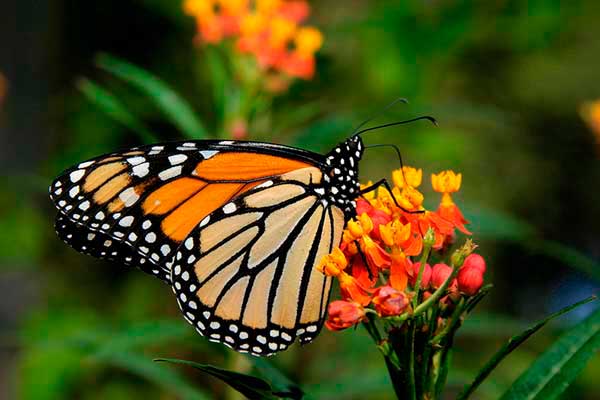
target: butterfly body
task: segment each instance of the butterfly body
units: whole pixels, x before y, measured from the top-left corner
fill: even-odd
[[[80,252],[138,267],[171,285],[185,319],[202,335],[240,351],[261,355],[269,355],[287,348],[297,337],[303,343],[311,341],[321,329],[332,280],[313,269],[321,258],[339,244],[344,223],[356,213],[354,200],[359,194],[358,165],[364,148],[359,136],[353,136],[324,155],[281,145],[253,142],[213,141],[191,141],[144,146],[95,158],[66,170],[50,187],[50,195],[59,211],[55,225],[59,237]]]

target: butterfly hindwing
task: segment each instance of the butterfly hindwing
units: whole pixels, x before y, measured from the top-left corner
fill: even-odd
[[[122,242],[117,241],[108,235],[101,232],[91,230],[82,225],[72,221],[62,214],[58,214],[55,223],[55,230],[60,239],[79,252],[88,255],[101,259],[111,261],[118,261],[126,265],[144,268],[147,261],[146,257],[141,255],[132,247]],[[170,270],[163,269],[158,266],[153,266],[150,272],[165,282],[170,282]]]
[[[311,153],[276,145],[258,146],[252,143],[238,142],[196,141],[146,146],[103,156],[80,164],[64,172],[50,187],[50,195],[61,215],[73,223],[84,235],[97,234],[106,236],[116,243],[131,247],[129,251],[119,251],[113,256],[116,261],[129,264],[128,258],[136,256],[146,262],[137,264],[144,271],[164,279],[170,275],[171,260],[175,250],[194,227],[216,209],[270,177],[312,165],[316,162]],[[97,249],[92,255],[100,254],[103,250]]]
[[[283,174],[279,179],[266,182],[241,196],[212,214],[194,229],[177,252],[172,269],[173,288],[184,317],[203,335],[214,341],[221,342],[239,351],[250,352],[256,355],[269,355],[287,348],[298,337],[302,343],[310,342],[321,329],[332,280],[314,269],[321,258],[339,244],[344,223],[344,215],[341,209],[328,203],[322,196],[321,173],[315,167]]]

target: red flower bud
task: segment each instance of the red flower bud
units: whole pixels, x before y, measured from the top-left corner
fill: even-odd
[[[403,292],[397,290],[390,286],[386,285],[378,288],[375,292],[372,301],[378,314],[382,316],[393,316],[401,314],[405,310],[409,303],[408,296]]]
[[[339,300],[330,303],[328,307],[328,318],[324,326],[333,331],[337,331],[345,329],[356,324],[365,318],[365,310],[359,303]]]
[[[462,268],[472,267],[477,269],[482,273],[480,274],[484,274],[486,270],[486,265],[485,261],[482,256],[478,254],[473,253],[468,256],[465,259],[463,263]]]
[[[469,266],[465,267],[462,267],[459,272],[457,277],[458,287],[459,291],[467,295],[471,296],[477,293],[483,284],[484,279],[483,276],[483,272],[476,266]]]
[[[433,288],[437,288],[443,285],[443,284],[452,273],[453,269],[447,265],[442,263],[438,263],[433,266],[432,270],[431,283]]]
[[[429,286],[432,273],[432,270],[429,264],[426,264],[424,268],[421,280],[420,288],[425,289]],[[409,275],[410,284],[414,287],[416,285],[416,281],[419,273],[420,267],[420,262],[415,262],[417,263],[413,263],[413,273]]]

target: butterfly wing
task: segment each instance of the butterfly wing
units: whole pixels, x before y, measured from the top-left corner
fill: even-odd
[[[108,258],[125,264],[138,266],[144,271],[169,282],[171,264],[174,252],[194,228],[215,210],[267,180],[298,169],[313,168],[321,162],[320,155],[288,147],[254,142],[193,141],[146,146],[99,157],[70,168],[55,180],[50,187],[50,196],[59,211],[56,226],[59,236],[77,250],[101,258]]]
[[[315,168],[304,168],[265,182],[212,213],[195,228],[177,251],[172,271],[173,288],[184,317],[199,333],[242,352],[250,352],[256,355],[269,355],[287,348],[298,337],[302,344],[311,341],[318,333],[322,325],[332,280],[315,270],[316,263],[340,243],[344,222],[344,211],[325,200],[321,172]]]

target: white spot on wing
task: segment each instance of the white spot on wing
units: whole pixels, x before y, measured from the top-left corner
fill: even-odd
[[[181,166],[174,166],[163,171],[158,174],[159,178],[164,181],[177,176],[181,174],[182,168]]]
[[[89,162],[84,162],[79,164],[78,167],[79,168],[85,168],[93,164],[95,162],[93,161],[87,161]]]
[[[70,178],[71,182],[75,183],[79,181],[84,175],[85,174],[85,170],[81,169],[79,170],[77,170],[70,173]]]
[[[74,198],[79,192],[79,186],[75,186],[69,190],[69,194],[71,198]]]
[[[183,163],[188,157],[186,155],[182,154],[177,154],[175,155],[169,156],[168,159],[171,165],[175,165]]]
[[[149,164],[150,163],[146,162],[145,163],[138,165],[134,166],[132,170],[133,174],[134,175],[138,177],[142,177],[146,176],[149,172]]]
[[[204,151],[200,151],[200,153],[204,159],[208,159],[212,157],[217,154],[218,154],[218,151],[212,150],[202,150]]]
[[[145,162],[146,160],[145,158],[140,156],[135,156],[137,157],[132,157],[127,159],[127,162],[134,166],[138,165]]]
[[[237,209],[236,205],[233,203],[228,203],[223,207],[223,211],[225,214],[229,214],[235,212]]]
[[[125,206],[129,207],[135,203],[139,198],[140,197],[135,191],[133,187],[131,187],[127,189],[120,193],[119,197],[121,201],[125,204]]]
[[[119,226],[120,225],[124,227],[129,227],[133,223],[134,217],[132,216],[125,216],[127,217],[123,217],[119,222]]]

